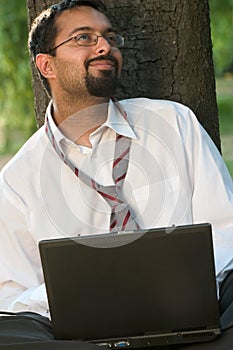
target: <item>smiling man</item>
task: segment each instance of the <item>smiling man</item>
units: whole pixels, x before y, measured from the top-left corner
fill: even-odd
[[[22,349],[31,348],[30,342],[44,340],[35,349],[46,349],[50,346],[65,349],[95,349],[94,345],[74,341],[70,342],[55,341],[48,317],[49,311],[38,247],[39,241],[45,239],[107,233],[111,232],[207,222],[212,223],[217,284],[220,292],[220,303],[222,327],[225,333],[211,344],[186,346],[191,349],[226,349],[233,338],[233,297],[233,185],[232,180],[217,149],[190,109],[175,102],[150,100],[145,98],[131,99],[118,102],[114,97],[122,69],[122,56],[120,51],[124,44],[124,38],[115,31],[105,14],[103,3],[99,0],[64,0],[41,13],[32,26],[29,37],[29,49],[45,88],[51,98],[45,117],[45,125],[36,132],[5,167],[0,175],[0,310],[7,312],[26,312],[6,324],[6,331],[0,332],[0,343],[24,343]],[[24,332],[15,332],[23,327]]]
[[[100,104],[108,103],[109,98],[113,95],[118,84],[122,65],[122,56],[119,49],[124,45],[124,39],[118,34],[116,34],[110,23],[104,14],[96,10],[98,2],[93,2],[94,7],[88,6],[83,6],[86,2],[80,2],[80,6],[69,8],[59,14],[55,20],[57,36],[51,39],[52,47],[38,49],[33,47],[33,30],[32,33],[31,48],[33,51],[37,67],[42,75],[47,79],[53,100],[53,117],[58,126],[67,118],[85,108]],[[107,117],[105,112],[100,121],[100,124],[104,122]],[[90,129],[93,133],[93,120],[90,120]]]

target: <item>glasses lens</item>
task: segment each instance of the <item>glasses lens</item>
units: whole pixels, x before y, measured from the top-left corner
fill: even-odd
[[[123,46],[124,44],[124,38],[121,36],[117,34],[113,34],[115,35],[110,35],[106,37],[107,40],[111,46],[115,47],[119,47],[119,48]]]
[[[97,44],[99,36],[93,33],[83,33],[73,37],[66,41],[66,42],[72,39],[74,39],[79,46],[93,46]],[[124,39],[121,35],[115,34],[108,35],[104,36],[103,36],[108,42],[112,47],[116,47],[120,48],[123,47],[124,43]]]
[[[91,46],[96,44],[97,42],[97,36],[95,34],[89,33],[82,33],[84,34],[77,35],[75,38],[78,44],[78,45],[83,46]]]

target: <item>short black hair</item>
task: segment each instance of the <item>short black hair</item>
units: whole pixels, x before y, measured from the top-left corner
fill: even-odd
[[[33,21],[30,32],[29,31],[28,46],[29,52],[35,64],[37,54],[42,53],[48,53],[55,56],[55,50],[51,50],[54,46],[55,41],[58,31],[56,24],[57,19],[64,11],[80,6],[89,6],[105,14],[106,10],[106,7],[102,0],[63,0],[58,3],[51,6],[45,10]],[[42,82],[48,94],[51,95],[50,88],[46,78],[39,72]]]

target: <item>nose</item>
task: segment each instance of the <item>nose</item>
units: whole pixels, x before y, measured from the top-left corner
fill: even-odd
[[[112,48],[112,47],[109,43],[107,39],[102,36],[99,36],[98,39],[98,41],[95,47],[96,52],[99,54],[109,54],[111,52]]]

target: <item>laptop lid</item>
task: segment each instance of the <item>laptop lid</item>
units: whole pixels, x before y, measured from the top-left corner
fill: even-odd
[[[211,228],[209,224],[173,227],[125,233],[88,236],[41,241],[39,245],[53,326],[56,339],[81,339],[116,348],[123,347],[135,348],[167,344],[174,344],[207,340],[214,338],[219,332],[219,320]]]

